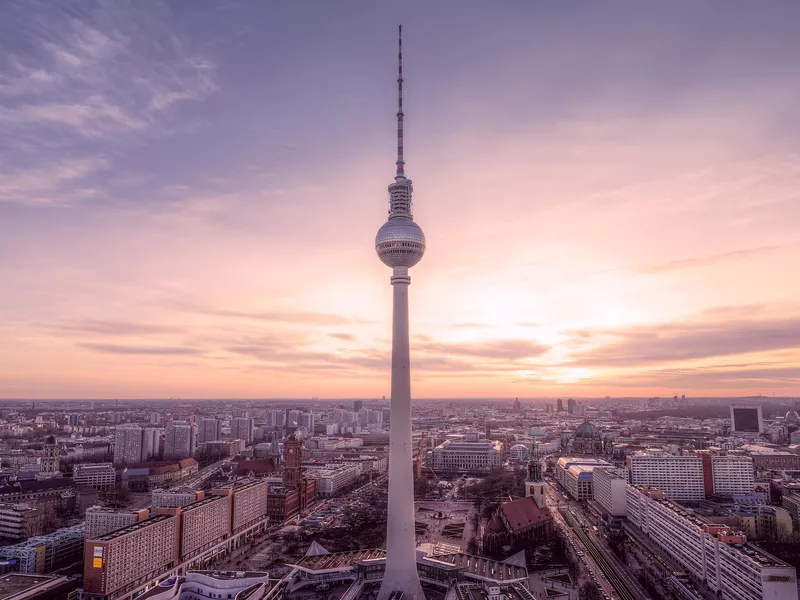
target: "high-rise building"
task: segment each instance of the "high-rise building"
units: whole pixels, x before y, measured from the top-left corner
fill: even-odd
[[[559,398],[558,400],[557,398],[557,406],[556,408],[557,412],[562,412],[564,411],[563,400]]]
[[[304,427],[308,430],[309,434],[313,435],[314,431],[315,421],[315,415],[310,411],[301,413],[300,418],[300,426]]]
[[[702,460],[698,455],[675,456],[664,452],[637,452],[627,457],[631,484],[658,488],[671,499],[687,502],[699,502],[705,498],[706,490]]]
[[[426,241],[421,228],[413,221],[412,202],[412,181],[405,177],[403,147],[403,105],[402,38],[400,37],[398,59],[398,107],[397,116],[398,150],[395,180],[389,187],[389,217],[376,236],[376,250],[383,263],[392,268],[393,307],[390,450],[386,559],[386,568],[377,600],[385,600],[401,596],[406,600],[422,600],[424,596],[417,570],[416,559],[411,421],[411,406],[408,303],[409,269],[420,261],[425,251]]]
[[[219,440],[221,436],[220,433],[220,421],[216,418],[202,418],[198,420],[197,431],[197,443],[200,444]]]
[[[254,421],[252,418],[246,417],[237,417],[231,420],[231,438],[244,440],[245,444],[249,444],[253,442]]]
[[[77,426],[79,423],[80,415],[78,414],[69,414],[68,416],[67,414],[68,420],[68,425],[73,426]]]
[[[195,450],[196,432],[195,428],[192,424],[184,422],[172,422],[166,427],[164,457],[167,460],[188,458],[194,455]]]
[[[146,461],[158,454],[158,430],[153,428],[145,428],[132,424],[123,424],[116,427],[115,434],[114,457],[114,464],[132,464]]]
[[[153,412],[150,416],[150,423],[153,425],[159,425],[161,421],[161,414],[157,412]]]
[[[614,517],[625,516],[626,512],[626,501],[627,473],[625,469],[595,469],[593,472],[593,496],[595,501],[602,506],[604,510]]]
[[[748,494],[754,491],[754,475],[753,460],[750,456],[735,454],[720,454],[711,456],[711,462],[713,489],[714,494],[731,497],[735,494]]]
[[[281,410],[269,410],[266,415],[266,425],[269,427],[276,428],[285,426],[285,419],[286,415],[285,411]]]
[[[361,400],[354,400],[353,403],[353,412],[359,412],[363,407],[363,401]]]
[[[569,398],[567,402],[567,411],[570,415],[575,413],[576,402],[573,398]]]
[[[297,409],[292,409],[287,411],[286,426],[290,428],[295,428],[300,426],[300,415],[301,411]]]

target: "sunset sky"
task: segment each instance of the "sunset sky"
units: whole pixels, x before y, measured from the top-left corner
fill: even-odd
[[[410,274],[413,393],[419,397],[499,396],[800,395],[800,146],[800,2],[624,2],[477,1],[210,2],[38,2],[5,0],[0,5],[0,398],[182,398],[377,397],[389,394],[391,273],[374,255],[374,237],[387,213],[387,187],[394,173],[396,27],[404,23],[406,171],[415,183],[415,218],[427,234],[428,252]]]

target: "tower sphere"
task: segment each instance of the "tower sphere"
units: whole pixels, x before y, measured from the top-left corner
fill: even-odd
[[[376,252],[383,263],[390,267],[411,267],[417,264],[424,255],[426,244],[425,236],[421,228],[410,217],[398,216],[389,219],[379,230],[376,237]]]

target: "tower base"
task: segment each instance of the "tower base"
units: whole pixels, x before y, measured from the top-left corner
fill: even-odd
[[[384,575],[384,577],[376,600],[426,600],[426,598],[417,574],[415,564],[415,572],[411,575],[404,573],[387,571]]]

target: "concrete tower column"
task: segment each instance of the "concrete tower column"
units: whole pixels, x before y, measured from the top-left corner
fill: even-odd
[[[408,288],[410,283],[407,266],[393,267],[393,331],[391,385],[391,409],[387,538],[386,548],[387,552],[386,570],[377,600],[387,600],[393,591],[403,591],[403,600],[425,600],[417,571],[413,485],[409,334]]]

